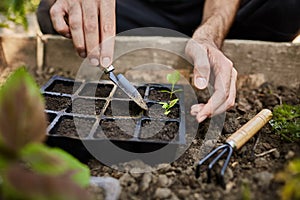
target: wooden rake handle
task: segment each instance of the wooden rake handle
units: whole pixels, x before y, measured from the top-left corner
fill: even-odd
[[[241,147],[251,138],[269,121],[272,117],[272,112],[268,109],[264,109],[261,111],[254,117],[239,129],[229,137],[226,141],[228,144],[234,148],[238,149]]]

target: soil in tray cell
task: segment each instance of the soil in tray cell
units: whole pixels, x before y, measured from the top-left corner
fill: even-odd
[[[112,100],[106,110],[104,114],[107,116],[124,116],[137,117],[142,115],[143,113],[143,109],[139,107],[136,103],[132,101]]]
[[[81,84],[80,82],[73,82],[69,81],[55,80],[50,86],[45,89],[45,91],[51,92],[64,93],[68,94],[72,94],[78,89]]]
[[[58,111],[68,108],[71,104],[71,98],[62,96],[50,95],[44,95],[46,107],[47,110],[51,110]]]
[[[128,95],[127,95],[119,88],[117,88],[117,89],[113,96],[115,98],[129,98]],[[143,98],[145,94],[146,87],[138,87],[137,89],[139,93],[140,93]]]
[[[54,119],[55,119],[56,115],[57,114],[51,113],[46,113],[48,125],[51,124]]]
[[[161,104],[155,104],[149,103],[148,106],[149,111],[146,111],[146,116],[151,118],[160,119],[176,119],[180,117],[180,106],[177,104],[170,109],[170,113],[167,115],[164,114],[165,110],[162,106]]]
[[[163,90],[171,91],[169,88],[165,87],[151,87],[150,89],[148,98],[151,100],[156,101],[169,101],[177,98],[176,94],[173,94],[170,100],[170,94],[166,92],[163,92]]]
[[[111,91],[112,91],[113,87],[113,85],[111,84],[103,84],[89,83],[87,84],[86,84],[79,94],[81,96],[101,97],[104,98],[109,96]]]
[[[178,122],[168,121],[166,122],[154,120],[143,120],[141,124],[141,131],[139,137],[139,139],[144,140],[153,140],[170,141],[172,140],[178,135],[179,131],[179,124]]]
[[[104,119],[100,121],[99,125],[96,130],[94,137],[96,138],[100,138],[119,139],[130,139],[133,137],[136,125],[136,120],[132,119]]]
[[[89,115],[99,115],[101,112],[104,106],[106,101],[105,100],[95,99],[88,99],[78,98],[74,100],[73,99],[72,105],[67,110],[67,112],[82,114]]]
[[[77,137],[84,138],[88,136],[90,132],[95,121],[95,119],[89,118],[83,118],[68,116],[62,116],[64,117],[60,118],[56,125],[54,127],[50,132],[51,135],[55,135],[53,134],[69,137]]]

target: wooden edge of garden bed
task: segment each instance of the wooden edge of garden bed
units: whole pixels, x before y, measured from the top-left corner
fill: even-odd
[[[238,71],[240,76],[252,74],[260,74],[260,78],[282,85],[298,85],[300,82],[299,78],[300,70],[300,44],[292,43],[281,43],[243,40],[225,40],[223,48],[224,53],[233,61],[235,67]],[[76,73],[83,59],[78,56],[73,48],[72,41],[59,36],[48,35],[36,36],[17,35],[0,35],[2,51],[2,56],[5,60],[1,61],[2,65],[0,67],[4,68],[4,63],[10,67],[16,67],[21,65],[25,65],[32,69],[37,69],[37,62],[41,62],[43,68],[53,68],[72,72]],[[184,48],[187,38],[161,37],[139,37],[117,36],[116,41],[115,60],[114,65],[116,65],[117,71],[123,73],[134,66],[139,66],[148,63],[155,63],[173,67],[180,70],[188,79],[192,72],[191,64],[180,57],[184,52]],[[43,57],[37,60],[38,51],[42,51]],[[41,41],[43,43],[43,47],[36,48]],[[177,53],[173,53],[175,49]]]

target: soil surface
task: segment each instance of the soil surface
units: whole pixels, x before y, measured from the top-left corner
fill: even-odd
[[[141,128],[141,132],[139,136],[139,139],[166,141],[170,141],[174,139],[178,134],[179,127],[179,123],[177,122],[163,122],[159,121],[143,120],[142,123]]]
[[[266,83],[255,89],[241,88],[237,91],[237,96],[235,106],[226,112],[226,117],[222,133],[216,144],[208,141],[204,146],[203,141],[205,130],[207,130],[210,120],[205,121],[199,125],[196,137],[193,141],[191,146],[187,150],[179,159],[172,163],[159,164],[160,170],[146,173],[137,173],[133,170],[128,172],[121,172],[104,165],[93,159],[89,161],[88,165],[93,176],[109,176],[118,179],[122,187],[120,199],[193,199],[197,200],[210,199],[226,199],[230,200],[241,199],[256,199],[273,200],[280,199],[280,191],[282,183],[275,182],[274,178],[279,171],[283,170],[290,160],[300,157],[300,144],[296,143],[286,142],[273,132],[268,124],[260,130],[258,134],[247,142],[242,148],[234,152],[231,158],[225,174],[226,190],[222,189],[220,186],[216,185],[214,179],[212,183],[206,183],[206,173],[201,173],[200,178],[195,179],[195,167],[197,163],[207,152],[203,152],[201,147],[206,146],[215,147],[224,143],[227,137],[239,128],[249,120],[263,108],[268,108],[272,110],[274,106],[284,103],[296,105],[300,105],[300,87],[292,87],[276,86]],[[199,102],[207,102],[207,97],[201,92],[197,92]],[[150,168],[145,164],[136,160],[142,168]],[[44,84],[45,80],[38,78],[39,84]]]
[[[67,112],[71,113],[75,113],[89,115],[99,115],[101,112],[106,102],[105,100],[93,99],[87,99],[80,98],[73,100],[72,105],[67,110]]]
[[[74,118],[69,116],[65,116],[61,118],[60,118],[59,122],[56,124],[54,128],[50,134],[54,134],[69,137],[79,137],[78,133],[80,134],[80,138],[84,138],[88,136],[95,121],[94,119],[84,118],[77,118],[79,117]],[[76,124],[80,124],[80,125],[76,127]]]
[[[167,115],[164,114],[165,110],[166,109],[163,109],[161,104],[155,104],[149,103],[148,106],[149,110],[147,111],[146,112],[146,116],[155,119],[176,119],[180,117],[180,109],[179,105],[176,105],[170,109],[170,113]]]
[[[199,125],[198,133],[192,144],[184,154],[176,161],[170,164],[161,164],[161,169],[153,172],[139,174],[132,171],[124,173],[110,168],[101,164],[95,160],[89,161],[89,166],[93,175],[98,176],[110,176],[119,179],[122,189],[120,199],[217,199],[269,199],[271,200],[280,199],[279,193],[282,184],[274,181],[275,174],[286,166],[289,160],[300,156],[300,144],[283,141],[280,137],[272,132],[270,125],[268,124],[254,137],[247,142],[240,150],[234,152],[225,174],[226,189],[216,185],[214,179],[212,183],[205,182],[207,178],[206,173],[201,173],[200,178],[195,179],[195,168],[196,164],[206,153],[201,151],[203,133],[207,128],[209,124],[209,119]],[[234,107],[227,112],[225,122],[222,133],[216,144],[206,144],[212,146],[217,146],[223,144],[227,137],[248,121],[263,108],[271,108],[281,103],[300,104],[300,88],[276,87],[270,84],[264,84],[258,88],[253,90],[243,88],[238,91],[236,103]],[[200,102],[205,100],[202,93],[198,92]],[[147,168],[147,165],[140,163],[141,168]]]
[[[116,116],[121,116],[136,117],[141,116],[143,113],[143,109],[138,106],[134,101],[128,101],[116,100],[112,100],[105,111],[104,115],[111,117]]]
[[[115,92],[113,96],[115,98],[128,98],[128,95],[124,93],[121,89],[118,88]],[[137,89],[139,93],[140,93],[143,98],[145,94],[146,87],[138,87]]]
[[[176,94],[173,94],[171,100],[170,98],[170,94],[166,92],[162,92],[164,91],[162,90],[171,91],[169,88],[163,87],[151,87],[150,90],[148,98],[151,100],[160,101],[169,101],[177,98]]]
[[[106,136],[107,138],[112,139],[130,139],[133,137],[135,128],[136,126],[136,121],[129,119],[121,119],[117,120],[111,119],[104,119],[106,120],[101,120],[99,126],[98,126],[94,137],[97,138],[104,138]],[[105,134],[105,136],[104,135],[102,134]]]
[[[80,91],[79,95],[83,96],[100,97],[104,97],[104,98],[109,96],[111,91],[112,91],[113,87],[113,85],[99,84],[89,83],[84,86],[84,88]]]
[[[56,80],[48,87],[47,87],[45,91],[51,92],[64,93],[69,94],[73,94],[78,88],[81,84],[82,83],[76,82],[75,81],[75,85],[73,82],[69,82],[65,81]]]
[[[68,106],[70,106],[72,101],[71,98],[67,97],[66,97],[51,95],[45,94],[47,95],[44,95],[45,100],[46,104],[46,109],[50,110],[59,111],[68,108]]]

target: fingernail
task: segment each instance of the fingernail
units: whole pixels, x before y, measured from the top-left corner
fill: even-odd
[[[99,63],[98,59],[94,58],[93,58],[89,60],[91,61],[90,62],[91,64],[96,66],[100,64]]]
[[[65,36],[65,37],[70,38],[71,38],[71,34],[69,33],[68,32]]]
[[[206,84],[206,79],[204,78],[196,78],[195,83],[196,86],[201,89],[205,88]]]
[[[111,60],[110,57],[105,57],[103,58],[102,59],[102,66],[106,68],[111,64]]]
[[[81,52],[80,55],[80,57],[85,58],[86,57],[86,53],[85,52]]]

